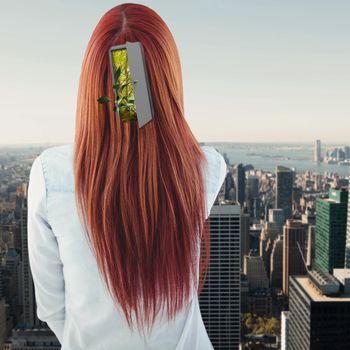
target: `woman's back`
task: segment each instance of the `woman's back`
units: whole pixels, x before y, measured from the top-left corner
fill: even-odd
[[[193,289],[193,297],[185,309],[178,313],[174,322],[158,317],[146,345],[137,331],[131,332],[121,310],[117,309],[99,273],[98,267],[78,216],[74,195],[73,156],[73,144],[66,145],[48,148],[34,161],[30,176],[28,192],[28,241],[30,265],[34,281],[37,304],[37,312],[39,319],[47,322],[62,344],[62,350],[73,350],[162,349],[211,349],[212,347],[204,326],[200,313],[197,293]],[[208,215],[226,175],[226,164],[222,156],[211,147],[201,146],[208,160],[208,166],[204,170],[207,211]]]

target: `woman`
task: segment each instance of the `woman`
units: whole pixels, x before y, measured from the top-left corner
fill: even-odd
[[[207,271],[209,239],[206,219],[226,176],[226,164],[222,156],[211,146],[199,146],[184,117],[183,92],[180,62],[175,42],[168,28],[161,18],[150,8],[136,4],[123,4],[113,8],[103,16],[94,31],[87,47],[82,67],[77,103],[75,143],[48,148],[35,159],[31,169],[28,192],[28,241],[30,265],[34,281],[38,318],[46,322],[56,335],[64,350],[171,349],[213,349],[199,311],[198,297]],[[96,102],[102,94],[113,95],[112,73],[108,60],[108,49],[127,42],[139,42],[143,45],[145,62],[154,109],[154,118],[140,129],[136,121],[122,122],[110,103],[103,104]]]

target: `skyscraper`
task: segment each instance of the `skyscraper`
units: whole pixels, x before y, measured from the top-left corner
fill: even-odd
[[[238,350],[240,341],[240,219],[241,213],[239,204],[221,204],[212,206],[209,218],[211,234],[211,239],[210,262],[206,281],[199,299],[202,317],[208,334],[215,349],[222,350]]]
[[[321,162],[321,142],[320,140],[316,140],[315,144],[314,155],[314,161],[318,163]]]
[[[262,230],[260,236],[260,255],[263,259],[267,274],[270,276],[270,264],[271,254],[273,247],[274,241],[277,237],[279,232],[278,232],[276,223],[274,222],[265,222],[264,228]]]
[[[338,189],[331,188],[329,191],[329,198],[323,199],[317,197],[316,204],[316,225],[315,248],[315,267],[324,272],[332,273],[334,268],[343,268],[345,264],[346,225],[347,223],[348,191],[346,188]]]
[[[246,200],[249,211],[249,212],[253,217],[255,213],[254,214],[255,205],[258,201],[255,200],[260,198],[259,197],[259,177],[254,175],[250,175],[247,177],[246,192]]]
[[[314,225],[309,225],[308,230],[308,239],[307,258],[307,264],[308,268],[314,267],[315,249],[315,242],[316,230],[316,226]]]
[[[244,274],[248,277],[249,287],[250,290],[261,289],[267,289],[269,286],[269,282],[263,259],[256,251],[251,251],[244,259]]]
[[[226,176],[224,183],[225,191],[224,196],[225,200],[234,200],[235,198],[234,180],[231,171],[229,171]]]
[[[241,215],[241,227],[240,231],[241,239],[240,237],[241,257],[240,263],[241,265],[241,269],[243,268],[244,264],[244,256],[249,254],[250,246],[250,215],[242,212]]]
[[[349,146],[346,146],[344,147],[345,159],[350,159],[350,148]]]
[[[270,267],[270,284],[271,288],[282,289],[283,277],[283,236],[279,235],[277,239],[274,242],[271,254]]]
[[[241,205],[239,206],[243,207],[245,199],[245,191],[246,183],[245,170],[243,164],[239,163],[235,168],[235,174],[234,178],[236,193],[236,201]]]
[[[269,222],[275,222],[277,227],[278,232],[281,233],[283,232],[284,216],[284,210],[282,209],[269,209]]]
[[[22,276],[23,296],[22,300],[23,304],[23,322],[29,326],[36,325],[44,325],[45,323],[38,319],[36,312],[35,290],[29,262],[28,249],[28,243],[27,220],[27,213],[28,209],[27,204],[27,197],[25,197],[22,204],[20,212],[20,220],[22,248]]]
[[[284,209],[284,219],[288,219],[292,218],[292,201],[293,183],[293,179],[294,175],[292,169],[282,166],[277,166],[276,173],[276,209]]]
[[[287,340],[289,350],[324,350],[328,349],[341,350],[350,349],[350,295],[343,292],[347,290],[348,281],[341,282],[331,275],[316,271],[312,271],[306,276],[291,276],[290,281],[289,306],[289,330]]]
[[[348,204],[347,223],[347,228],[346,241],[345,260],[345,266],[346,268],[350,268],[350,199],[348,196]]]
[[[306,264],[307,248],[307,244],[306,240],[307,236],[307,225],[298,220],[287,220],[286,224],[284,227],[283,252],[283,291],[284,295],[288,295],[289,276],[296,275],[302,275],[306,273],[306,269],[305,264]]]

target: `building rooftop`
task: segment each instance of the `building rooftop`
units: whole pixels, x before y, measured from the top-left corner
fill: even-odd
[[[240,205],[236,202],[231,200],[229,204],[227,201],[221,201],[221,202],[212,206],[210,213],[210,215],[240,215]]]
[[[308,271],[308,275],[312,283],[319,289],[322,294],[329,295],[334,295],[339,294],[340,290],[340,284],[338,280],[333,276],[331,274],[323,272],[323,271],[315,269]]]
[[[346,269],[334,269],[333,272],[335,277],[343,283],[342,280],[349,279],[350,279],[350,268]]]
[[[289,168],[284,166],[278,165],[277,164],[277,168],[276,166],[278,172],[290,172],[293,171]]]
[[[300,220],[291,219],[287,219],[285,226],[289,228],[295,228],[293,227],[300,228],[298,227],[302,228],[305,227],[305,224]]]
[[[347,268],[341,269],[337,268],[339,269],[333,269],[333,274],[336,279],[342,284],[342,290],[345,294],[350,295],[350,269],[345,269]]]
[[[310,299],[316,302],[350,302],[350,296],[342,294],[334,296],[328,296],[323,294],[310,279],[308,276],[294,276],[294,277],[297,282],[303,289],[308,295]]]
[[[313,269],[309,273],[315,281],[316,280],[319,285],[324,285],[331,284],[335,283],[335,279],[332,275],[324,273],[323,271]]]
[[[336,187],[334,188],[330,188],[329,190],[328,197],[324,198],[317,198],[318,201],[322,201],[328,203],[343,204],[341,203],[347,202],[348,194],[348,188],[344,187]]]

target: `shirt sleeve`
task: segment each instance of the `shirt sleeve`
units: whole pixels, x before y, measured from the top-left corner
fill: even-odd
[[[225,161],[222,155],[212,147],[208,147],[203,149],[207,156],[208,161],[208,165],[205,172],[205,178],[207,198],[207,217],[209,217],[211,209],[220,190],[225,179],[227,171],[227,166]]]
[[[30,268],[33,279],[37,309],[37,315],[40,320],[45,321],[62,344],[62,340],[65,318],[65,289],[63,273],[63,266],[60,257],[58,243],[56,238],[48,222],[47,216],[46,197],[46,186],[40,154],[34,161],[30,171],[27,195],[28,215],[28,251]]]

